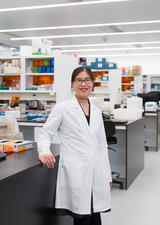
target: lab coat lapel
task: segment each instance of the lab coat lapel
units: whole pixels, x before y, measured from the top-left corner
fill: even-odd
[[[72,106],[76,112],[77,113],[77,117],[78,117],[80,125],[85,132],[87,129],[87,132],[90,131],[88,123],[84,113],[78,101],[74,95],[73,99],[73,103]]]
[[[90,102],[90,122],[89,131],[93,136],[94,130],[94,125],[96,122],[96,112],[95,107],[91,101]]]
[[[80,126],[82,127],[83,131],[84,131],[92,135],[94,134],[94,125],[96,118],[96,112],[95,107],[91,101],[90,102],[90,124],[88,125],[87,119],[86,119],[83,111],[80,105],[75,96],[74,96],[72,100],[73,100],[73,104],[72,105],[77,114],[77,116],[79,120]]]

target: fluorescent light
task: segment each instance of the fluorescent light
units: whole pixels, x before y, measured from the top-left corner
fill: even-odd
[[[156,33],[160,33],[160,30],[150,30],[148,31],[140,31],[124,32],[104,33],[100,33],[84,34],[80,34],[64,35],[57,35],[45,36],[29,37],[13,38],[10,39],[13,40],[26,40],[39,39],[43,38],[48,39],[66,38],[77,37],[84,37],[101,36],[113,36],[124,35],[141,34],[147,34]]]
[[[129,50],[147,50],[160,49],[160,46],[156,46],[158,47],[136,47],[120,48],[111,48],[103,49],[105,48],[101,49],[82,49],[66,50],[61,50],[62,53],[73,52],[79,52],[94,51],[114,51]]]
[[[128,53],[124,54],[102,54],[88,55],[78,55],[79,59],[81,57],[87,57],[85,58],[90,57],[121,57],[121,56],[123,57],[128,56],[126,57],[131,56],[137,56],[135,57],[142,56],[156,56],[160,55],[160,53],[135,53],[137,54],[132,53],[126,54]]]
[[[95,24],[78,25],[61,26],[42,27],[27,28],[11,29],[6,29],[0,30],[0,33],[9,32],[16,32],[27,31],[31,31],[48,30],[54,30],[67,29],[84,28],[100,27],[107,26],[117,26],[122,25],[120,26],[127,25],[134,25],[147,24],[160,23],[160,20],[153,20],[151,21],[142,21],[126,22],[111,23]]]
[[[98,47],[102,46],[100,47],[105,46],[111,46],[124,45],[128,45],[143,44],[160,44],[160,41],[152,41],[148,42],[129,42],[125,43],[121,42],[122,43],[110,43],[94,44],[87,44],[79,45],[81,44],[75,45],[55,45],[51,47],[55,49],[60,48],[67,48],[82,47],[96,47],[100,46]]]
[[[54,4],[46,5],[29,6],[23,7],[7,8],[0,9],[0,12],[19,11],[26,10],[41,9],[50,8],[65,7],[78,6],[98,4],[108,3],[113,2],[117,2],[130,1],[132,0],[98,0],[96,1],[91,1],[71,3]]]

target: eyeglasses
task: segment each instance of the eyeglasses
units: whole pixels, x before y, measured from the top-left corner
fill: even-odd
[[[91,78],[86,78],[84,79],[78,78],[73,81],[78,85],[82,85],[83,82],[88,85],[91,84],[92,81]]]

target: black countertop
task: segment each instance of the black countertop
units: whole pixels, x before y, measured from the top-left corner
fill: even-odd
[[[35,146],[35,148],[28,150],[16,153],[12,153],[8,155],[7,156],[6,160],[4,160],[0,161],[0,183],[6,180],[11,178],[17,174],[23,171],[38,165],[41,166],[41,164],[38,159],[38,154],[36,148]]]

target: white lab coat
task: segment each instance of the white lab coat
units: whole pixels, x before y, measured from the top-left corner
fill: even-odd
[[[90,124],[89,126],[83,111],[76,98],[76,97],[71,98],[73,99],[57,104],[51,113],[41,132],[38,142],[38,149],[39,155],[47,154],[51,154],[50,149],[50,144],[52,137],[58,130],[61,141],[60,154],[56,193],[56,200],[55,207],[58,209],[67,209],[77,214],[91,214],[91,194],[93,199],[93,208],[94,212],[100,212],[105,211],[111,208],[110,197],[110,187],[109,182],[111,182],[111,175],[108,157],[108,150],[101,111],[92,103],[90,105]]]

